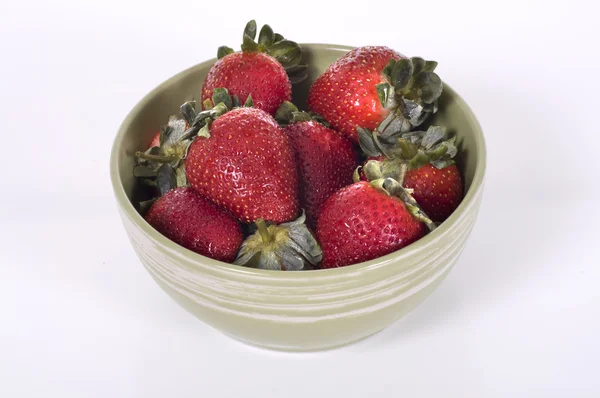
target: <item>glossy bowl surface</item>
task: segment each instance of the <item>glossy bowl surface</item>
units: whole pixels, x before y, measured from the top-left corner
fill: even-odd
[[[449,272],[461,253],[476,219],[482,194],[486,159],[484,139],[480,126],[471,110],[455,91],[446,85],[440,101],[440,110],[432,122],[446,125],[456,136],[461,155],[456,161],[465,178],[466,192],[464,200],[450,218],[433,232],[405,248],[375,260],[337,269],[300,272],[286,272],[249,269],[216,261],[183,248],[163,236],[146,223],[132,204],[140,192],[132,173],[135,151],[147,147],[153,135],[169,116],[179,112],[179,107],[185,100],[198,99],[203,79],[216,60],[212,59],[188,69],[167,80],[147,95],[136,105],[123,122],[115,139],[110,162],[111,179],[124,227],[139,258],[157,284],[177,302],[199,319],[232,337],[250,344],[279,350],[296,351],[322,350],[344,345],[374,334],[411,311],[433,291]],[[294,103],[305,104],[309,84],[334,61],[352,47],[323,44],[301,44],[310,67],[308,82],[294,93]]]

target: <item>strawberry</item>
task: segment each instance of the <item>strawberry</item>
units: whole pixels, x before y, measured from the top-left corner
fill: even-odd
[[[180,187],[167,192],[155,201],[145,215],[147,222],[166,237],[186,248],[202,255],[221,261],[230,262],[234,260],[243,240],[243,235],[240,223],[236,220],[234,216],[225,210],[220,208],[190,188]]]
[[[257,52],[247,53],[241,52],[228,55],[216,62],[209,72],[202,89],[202,100],[212,97],[213,89],[219,87],[226,87],[232,95],[237,95],[243,103],[250,95],[255,106],[269,113],[273,114],[282,102],[291,99],[291,84],[283,67],[271,56]]]
[[[298,169],[300,206],[305,210],[308,226],[314,228],[322,206],[329,196],[344,186],[352,184],[353,172],[358,165],[358,157],[351,142],[336,131],[329,128],[318,122],[318,116],[314,117],[304,112],[300,112],[291,102],[284,102],[276,114],[276,119],[283,124],[289,123],[285,129],[295,153]]]
[[[460,172],[454,164],[439,169],[431,164],[427,164],[419,168],[407,171],[404,180],[404,187],[413,189],[413,196],[419,205],[428,216],[434,221],[441,222],[448,218],[460,203],[463,197],[463,184]]]
[[[277,223],[292,221],[298,215],[298,190],[296,166],[293,150],[285,133],[272,116],[260,109],[243,107],[235,108],[219,117],[213,122],[203,128],[189,149],[185,164],[188,181],[193,188],[221,206],[227,209],[244,222],[252,222],[260,218]]]
[[[435,222],[442,222],[453,212],[460,203],[463,197],[463,181],[459,170],[454,163],[454,156],[458,153],[455,144],[455,137],[449,138],[445,126],[430,126],[427,131],[415,131],[408,133],[400,133],[380,135],[376,130],[370,133],[363,131],[359,132],[360,143],[363,151],[373,159],[377,159],[379,162],[368,161],[379,166],[371,169],[369,174],[364,166],[364,179],[369,180],[390,177],[400,182],[405,187],[413,190],[412,194],[424,212]]]
[[[243,37],[242,52],[233,52],[233,49],[223,46],[218,49],[218,60],[209,71],[202,88],[202,101],[211,98],[215,88],[226,88],[232,96],[237,97],[240,102],[245,103],[250,97],[254,103],[254,106],[271,114],[275,112],[282,102],[291,100],[291,84],[299,82],[306,78],[306,65],[301,65],[302,53],[300,46],[296,43],[285,39],[280,35],[275,33],[268,25],[264,25],[259,34],[258,43],[254,41],[257,29],[256,23],[253,19],[246,26]]]
[[[317,226],[317,238],[321,245],[323,253],[322,268],[340,267],[374,259],[402,248],[424,236],[427,230],[426,222],[431,227],[431,222],[422,214],[409,194],[393,179],[388,178],[369,182],[359,181],[338,191],[325,202]]]
[[[262,269],[295,271],[306,269],[314,269],[322,259],[322,251],[316,239],[304,223],[305,217],[304,213],[296,220],[278,225],[267,223],[262,219],[255,221],[256,231],[245,240],[233,264]]]
[[[417,57],[408,59],[401,54],[389,48],[381,46],[368,46],[354,49],[337,60],[316,80],[309,91],[308,102],[310,110],[322,115],[332,126],[354,140],[358,141],[357,128],[372,129],[392,128],[396,131],[408,132],[412,127],[420,125],[431,114],[437,112],[437,100],[442,91],[442,81],[433,71],[438,64],[433,61],[427,61]]]

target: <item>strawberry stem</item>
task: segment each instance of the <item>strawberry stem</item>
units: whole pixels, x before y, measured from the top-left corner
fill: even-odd
[[[272,237],[268,230],[268,228],[264,220],[265,219],[257,219],[255,222],[256,225],[259,233],[262,239],[263,243],[268,243],[272,241]]]

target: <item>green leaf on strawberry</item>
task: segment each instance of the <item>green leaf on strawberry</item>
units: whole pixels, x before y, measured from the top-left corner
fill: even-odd
[[[430,126],[427,131],[415,131],[407,133],[394,132],[390,134],[363,129],[359,130],[359,144],[368,157],[379,159],[378,163],[371,159],[363,168],[362,173],[368,181],[380,178],[393,178],[406,188],[413,189],[413,196],[419,204],[434,221],[440,222],[445,220],[461,202],[463,195],[463,184],[461,175],[455,164],[454,158],[458,152],[455,142],[456,138],[448,136],[446,128],[442,126]],[[360,173],[356,171],[355,176],[361,177]]]
[[[293,103],[285,100],[277,110],[274,116],[278,123],[283,126],[299,122],[306,121],[314,120],[319,123],[325,126],[325,127],[329,127],[329,125],[321,116],[317,114],[312,112],[308,112],[300,111]]]
[[[442,126],[430,126],[427,131],[415,131],[407,133],[401,133],[397,132],[389,133],[380,133],[378,130],[370,131],[366,129],[359,129],[359,143],[362,149],[368,156],[373,157],[385,156],[389,159],[400,159],[407,162],[411,169],[420,168],[429,162],[440,169],[448,166],[454,164],[454,158],[457,153],[457,149],[455,145],[455,137],[449,137],[446,128]]]
[[[276,59],[285,69],[292,83],[295,84],[305,80],[307,76],[307,65],[302,64],[302,49],[296,42],[285,39],[281,34],[275,33],[271,27],[266,24],[262,27],[258,36],[258,41],[255,41],[257,32],[257,25],[255,20],[251,20],[246,25],[242,37],[242,42],[241,47],[242,51],[247,53],[258,52],[264,53]],[[221,59],[233,53],[233,49],[225,46],[220,46],[217,53],[217,58]]]
[[[442,80],[433,72],[437,65],[436,61],[426,61],[418,57],[409,58],[389,48],[380,46],[366,46],[352,50],[332,64],[314,83],[309,91],[308,104],[311,110],[320,114],[335,128],[353,140],[358,141],[358,129],[378,130],[383,136],[384,129],[390,134],[407,132],[420,125],[432,114],[437,111],[437,101],[443,90]]]
[[[267,223],[262,219],[255,221],[256,231],[243,242],[234,264],[260,269],[296,271],[306,269],[316,268],[322,259],[322,251],[317,241],[305,224],[305,217],[303,212],[300,217],[293,221],[277,225],[272,223]]]

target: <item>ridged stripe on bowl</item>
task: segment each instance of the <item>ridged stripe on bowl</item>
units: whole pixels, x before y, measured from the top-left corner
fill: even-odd
[[[402,300],[436,280],[452,266],[462,251],[476,218],[476,213],[467,211],[455,222],[449,232],[452,240],[432,254],[428,249],[420,256],[413,256],[412,261],[402,265],[403,272],[396,271],[390,278],[380,279],[379,268],[388,266],[383,262],[339,277],[323,279],[331,283],[317,286],[293,286],[285,287],[264,285],[262,278],[248,278],[243,282],[233,280],[226,274],[221,276],[211,265],[197,264],[183,264],[164,252],[160,246],[148,246],[148,237],[139,231],[128,217],[123,216],[128,234],[141,260],[152,275],[178,293],[201,305],[223,312],[245,317],[288,322],[315,322],[321,319],[358,315],[363,312],[374,311]],[[470,206],[479,206],[481,190]],[[276,315],[285,310],[286,316]],[[285,300],[285,304],[277,304],[281,299]],[[370,276],[375,273],[379,274],[375,279]]]

